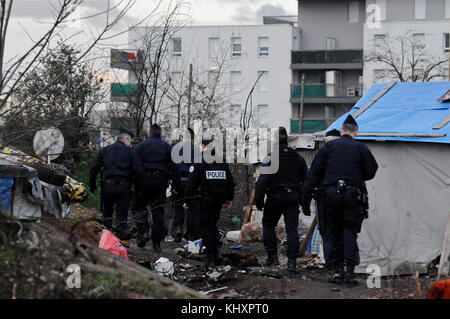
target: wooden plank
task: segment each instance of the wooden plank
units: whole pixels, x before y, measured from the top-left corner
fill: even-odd
[[[433,128],[434,130],[438,130],[442,128],[444,126],[450,122],[450,115],[449,115],[434,127]]]
[[[252,208],[255,198],[255,189],[252,189],[250,192],[248,204],[246,208],[244,217],[243,222],[243,224],[249,223],[251,218]]]
[[[373,137],[435,137],[433,138],[444,137],[448,135],[443,133],[441,134],[433,134],[413,133],[374,133],[368,132],[370,133],[358,133],[358,136]],[[325,135],[320,135],[324,132],[320,132],[320,134],[318,133],[315,135],[318,137],[322,137]]]
[[[298,258],[302,257],[305,253],[307,247],[312,237],[316,227],[317,223],[317,213],[316,213],[305,238],[301,245],[299,250],[299,254]]]
[[[377,101],[382,97],[393,87],[394,87],[397,82],[390,82],[389,84],[380,91],[369,101],[364,105],[356,112],[352,115],[355,119],[358,117],[369,108]]]
[[[450,253],[450,215],[449,213],[448,221],[444,238],[443,245],[441,253],[439,268],[438,275],[438,280],[439,280],[441,276],[448,276],[449,272],[449,263],[448,261]]]
[[[448,134],[431,134],[411,133],[358,133],[358,136],[373,137],[432,137],[436,138],[440,137],[444,137]]]

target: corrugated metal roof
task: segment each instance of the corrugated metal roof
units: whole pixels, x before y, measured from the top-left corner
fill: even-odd
[[[438,102],[440,98],[450,90],[450,82],[400,82],[395,85],[376,101],[356,119],[359,125],[360,136],[357,138],[363,140],[384,140],[418,142],[446,143],[450,145],[450,122],[444,120],[450,116],[450,102]],[[368,103],[381,91],[390,84],[385,83],[373,85],[369,91],[365,94],[351,110],[332,124],[326,131],[335,128],[339,129],[348,114],[354,114]],[[384,136],[364,136],[364,134],[380,135]],[[440,129],[432,129],[440,125]],[[388,136],[392,134],[404,136]]]

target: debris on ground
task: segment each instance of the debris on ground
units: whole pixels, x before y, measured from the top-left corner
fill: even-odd
[[[156,261],[154,265],[154,270],[160,275],[165,277],[169,277],[173,275],[174,273],[174,263],[172,262],[168,259],[164,257],[162,257]]]
[[[121,243],[119,239],[108,230],[104,228],[101,235],[99,244],[99,248],[106,250],[117,256],[121,256],[128,260],[129,258],[127,252],[125,248]]]
[[[431,288],[427,296],[427,299],[450,299],[450,279],[446,280],[440,281],[434,283]]]

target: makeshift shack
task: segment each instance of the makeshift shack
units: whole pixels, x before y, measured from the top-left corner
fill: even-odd
[[[417,83],[401,83],[375,84],[351,111],[341,117],[327,129],[340,128],[347,114],[352,114],[357,120],[360,130],[358,139],[367,145],[373,153],[379,165],[379,169],[375,178],[367,184],[370,202],[369,219],[365,220],[359,239],[361,262],[358,272],[365,273],[370,264],[380,265],[382,275],[402,274],[425,271],[427,265],[440,255],[450,211],[450,102],[449,98],[450,82],[437,82]]]

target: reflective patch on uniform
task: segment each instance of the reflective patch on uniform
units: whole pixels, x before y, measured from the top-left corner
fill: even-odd
[[[191,174],[194,170],[194,166],[192,166],[194,165],[190,166],[189,171]]]
[[[206,179],[226,179],[226,171],[219,171],[215,170],[217,171],[206,171]]]

